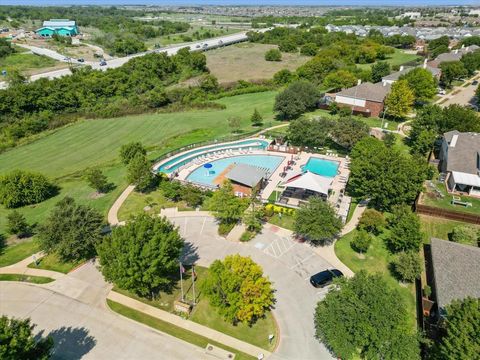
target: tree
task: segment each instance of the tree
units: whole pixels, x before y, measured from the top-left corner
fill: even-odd
[[[5,38],[0,38],[0,59],[5,57],[15,52],[15,51],[11,43]]]
[[[282,52],[291,53],[295,53],[298,51],[297,46],[293,40],[291,39],[286,39],[282,41],[281,41],[279,45],[279,50]]]
[[[219,86],[218,81],[216,77],[210,74],[206,74],[208,75],[203,76],[200,82],[200,88],[207,93],[217,93],[219,89]]]
[[[225,257],[224,261],[215,260],[210,267],[206,278],[203,284],[203,289],[210,302],[227,321],[234,323],[240,322],[251,325],[258,319],[262,317],[270,310],[274,303],[274,297],[272,285],[268,278],[264,277],[262,268],[248,257],[243,257],[237,254]]]
[[[384,77],[390,74],[390,65],[388,62],[382,61],[378,61],[380,62],[377,62],[371,66],[371,78],[373,83],[376,83],[381,81],[383,77]]]
[[[305,56],[315,56],[318,50],[318,48],[317,44],[313,43],[307,43],[303,45],[302,45],[300,49],[300,53]]]
[[[374,209],[366,209],[359,220],[358,227],[360,230],[364,230],[375,235],[378,235],[386,224],[385,218],[382,213]]]
[[[352,150],[351,155],[352,160],[350,168],[351,172],[348,186],[350,191],[358,197],[362,199],[370,199],[370,205],[380,210],[390,210],[392,206],[400,204],[412,203],[420,191],[422,191],[423,181],[427,178],[428,172],[428,167],[424,161],[404,153],[395,148],[388,148],[382,141],[368,137],[359,141]]]
[[[428,44],[428,51],[430,58],[435,58],[440,54],[449,52],[449,48],[448,48],[450,41],[450,39],[446,36],[442,36],[442,37],[435,39],[431,40]]]
[[[410,208],[406,205],[401,205],[393,207],[392,212],[392,217],[389,224],[389,228],[391,232],[390,236],[386,239],[387,244],[393,252],[410,251],[418,251],[423,241],[423,234],[421,230],[420,220],[416,214],[412,212]]]
[[[351,150],[355,144],[363,138],[369,136],[370,127],[362,121],[349,117],[344,118],[340,118],[336,123],[331,132],[331,135],[335,143],[348,150]]]
[[[455,130],[462,132],[480,132],[480,118],[476,112],[472,109],[467,108],[462,106],[458,104],[453,104],[443,109],[443,115],[437,120],[439,123],[439,130],[441,134],[448,131]]]
[[[443,62],[438,66],[441,70],[441,75],[440,80],[445,86],[450,87],[453,81],[464,77],[467,75],[467,71],[461,61],[452,61],[450,62]]]
[[[263,223],[263,219],[265,215],[265,208],[261,205],[256,203],[254,199],[251,200],[251,205],[245,212],[243,216],[242,221],[246,226],[248,231],[258,232],[262,229]]]
[[[441,337],[436,348],[435,353],[438,359],[450,360],[465,359],[478,359],[480,347],[480,337],[478,336],[480,332],[480,299],[468,297],[463,300],[454,300],[451,304],[446,307],[446,311],[447,315],[441,329]]]
[[[328,74],[323,81],[323,87],[334,90],[339,90],[352,87],[356,85],[357,79],[355,75],[349,71],[341,69]]]
[[[42,338],[41,336],[33,334],[34,325],[31,324],[28,318],[23,320],[2,316],[0,319],[0,358],[6,360],[29,359],[42,360],[46,360],[50,358],[54,345],[52,337]]]
[[[276,85],[280,85],[281,86],[286,85],[291,82],[295,79],[295,75],[289,70],[287,69],[283,69],[275,73],[273,77],[273,81]]]
[[[16,210],[14,210],[7,215],[7,229],[8,233],[16,235],[20,237],[27,236],[30,232],[30,227],[27,222],[24,215]]]
[[[234,223],[241,219],[244,211],[246,207],[244,201],[234,195],[232,183],[226,180],[218,190],[214,192],[213,196],[209,199],[207,203],[207,207],[221,223]]]
[[[90,187],[91,187],[100,193],[107,192],[109,188],[109,183],[107,177],[102,173],[100,169],[91,169],[87,171],[86,175],[86,179]]]
[[[232,132],[238,132],[239,128],[240,130],[241,121],[240,117],[236,116],[231,116],[227,118],[228,124],[228,125],[232,130]]]
[[[0,177],[0,203],[4,205],[7,208],[16,208],[27,205],[39,203],[55,195],[57,191],[57,187],[50,182],[43,174],[36,173],[20,170],[15,170]]]
[[[120,288],[131,291],[140,296],[152,298],[161,290],[169,290],[173,284],[173,276],[179,269],[179,260],[184,243],[176,227],[165,218],[143,214],[139,214],[128,221],[125,226],[113,228],[111,235],[104,238],[102,242],[96,247],[99,255],[102,273],[107,281],[111,281]]]
[[[266,61],[275,61],[277,62],[282,60],[282,55],[279,49],[273,48],[275,49],[270,49],[265,53],[265,57],[264,55]]]
[[[137,190],[141,192],[146,191],[152,187],[153,183],[154,177],[151,171],[149,162],[145,156],[141,154],[137,154],[130,162],[127,169],[127,181],[130,183],[135,185]]]
[[[261,126],[263,122],[263,118],[257,109],[258,108],[255,108],[250,120],[251,120],[253,126]]]
[[[383,359],[409,360],[420,359],[420,351],[418,338],[409,325],[409,321],[404,298],[400,295],[399,291],[388,285],[381,274],[369,275],[364,271],[360,271],[351,279],[341,279],[336,287],[331,288],[323,300],[318,303],[315,312],[315,321],[316,337],[325,344],[338,358],[347,359],[353,358],[374,359],[378,358]]]
[[[140,154],[146,156],[147,152],[143,145],[139,142],[131,142],[121,146],[120,151],[120,157],[124,165],[128,165],[133,158],[138,154]]]
[[[411,283],[418,279],[423,271],[423,267],[419,255],[414,251],[410,251],[406,252],[401,252],[398,254],[393,262],[393,268],[394,272],[401,281],[409,282]]]
[[[479,238],[480,238],[478,229],[472,226],[466,225],[457,225],[452,231],[450,235],[450,240],[454,242],[475,246],[478,246],[479,242]]]
[[[294,228],[296,234],[305,238],[312,243],[316,245],[328,243],[338,234],[342,227],[342,223],[329,203],[318,197],[310,197],[308,203],[304,205],[297,211],[295,219]]]
[[[425,156],[429,154],[433,149],[434,143],[438,135],[434,130],[422,130],[416,135],[415,139],[411,139],[410,143],[411,149],[411,154],[416,154],[421,156]]]
[[[76,204],[73,198],[67,197],[57,203],[46,220],[44,224],[40,227],[38,235],[41,249],[48,254],[54,253],[58,255],[62,262],[75,261],[91,258],[95,255],[95,245],[100,241],[104,225],[104,217],[97,210],[85,205]]]
[[[410,88],[406,80],[398,80],[392,85],[390,93],[387,96],[385,100],[385,112],[389,115],[395,118],[404,118],[411,110],[414,100],[414,93]]]
[[[355,235],[351,243],[351,247],[356,251],[360,253],[364,253],[367,251],[371,244],[372,240],[372,238],[370,234],[364,230],[359,230]]]
[[[329,132],[335,126],[333,121],[325,118],[310,118],[302,117],[292,121],[287,130],[287,138],[290,143],[295,146],[318,147],[324,146],[329,136]]]
[[[319,93],[313,84],[303,81],[297,81],[288,86],[285,90],[276,96],[274,110],[278,112],[281,119],[295,119],[305,112],[314,110],[319,99]]]
[[[406,74],[401,76],[399,80],[406,80],[408,83],[408,85],[413,92],[415,97],[415,100],[419,102],[425,102],[433,98],[436,94],[438,85],[436,80],[431,73],[431,72],[426,69],[418,67],[410,71]]]

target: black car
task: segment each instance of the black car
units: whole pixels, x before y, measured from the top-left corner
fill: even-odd
[[[472,83],[472,85],[478,85],[479,82],[476,80],[475,79]]]
[[[77,61],[83,63],[85,60],[82,58],[78,58]]]
[[[336,269],[330,269],[323,271],[316,274],[310,277],[310,282],[315,288],[324,287],[331,284],[334,278],[339,277],[343,277],[343,273],[340,271]]]

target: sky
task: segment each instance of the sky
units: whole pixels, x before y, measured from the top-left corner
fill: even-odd
[[[89,5],[93,4],[98,5],[195,5],[289,5],[304,5],[333,6],[349,5],[364,6],[420,6],[463,5],[478,5],[480,8],[480,0],[425,0],[421,1],[417,0],[339,0],[335,1],[327,0],[264,0],[260,1],[256,0],[55,0],[0,0],[0,5],[35,5],[39,6],[46,5]]]

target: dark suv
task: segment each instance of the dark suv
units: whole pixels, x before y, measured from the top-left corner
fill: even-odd
[[[315,288],[324,287],[331,284],[334,278],[339,277],[343,277],[343,273],[340,271],[336,269],[330,269],[323,271],[316,274],[310,277],[310,282]]]

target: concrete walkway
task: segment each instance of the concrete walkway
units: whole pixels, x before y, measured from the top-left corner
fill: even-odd
[[[129,185],[116,200],[112,206],[109,210],[107,220],[108,218],[108,223],[113,226],[115,226],[120,224],[118,217],[118,212],[120,208],[129,195],[132,193],[135,187],[134,185]]]
[[[24,259],[17,263],[7,266],[0,268],[0,274],[17,274],[31,276],[37,276],[48,277],[57,280],[65,276],[65,274],[53,271],[46,270],[42,269],[29,268],[28,265],[34,261],[33,258],[34,257],[38,260],[45,255],[41,252],[29,256]]]
[[[262,354],[266,357],[272,355],[268,351],[253,345],[247,343],[225,334],[194,322],[184,319],[179,316],[173,314],[154,307],[111,290],[106,298],[153,317],[179,327],[193,332],[245,353],[256,357],[260,354]]]

